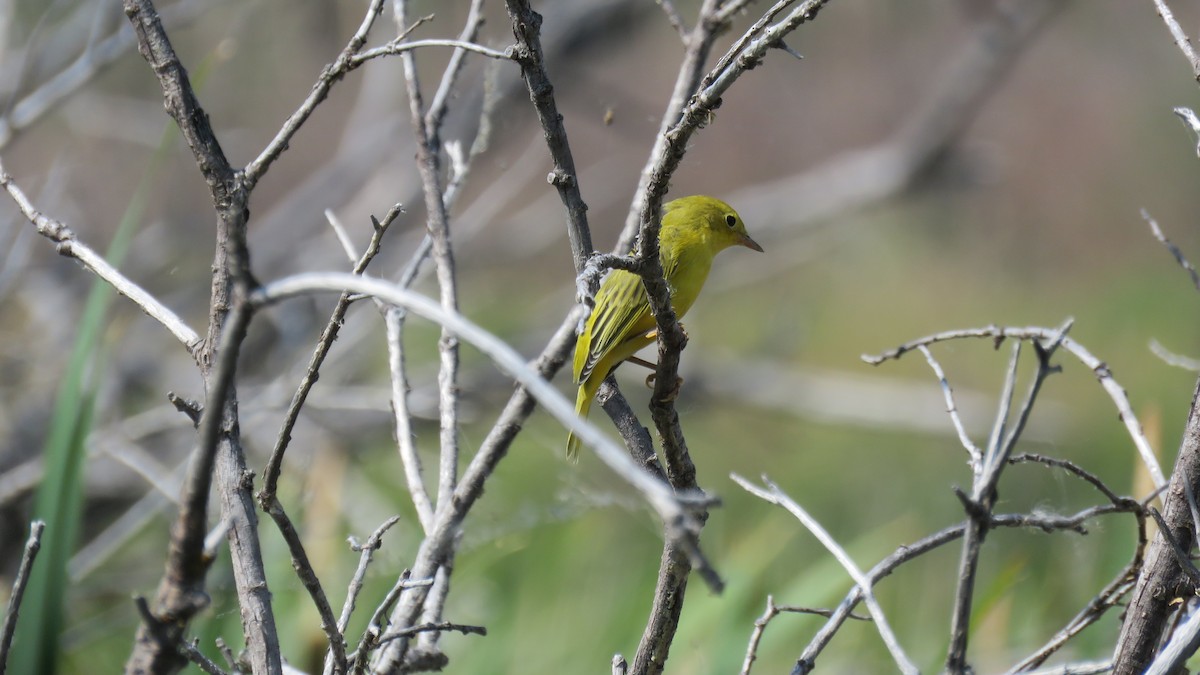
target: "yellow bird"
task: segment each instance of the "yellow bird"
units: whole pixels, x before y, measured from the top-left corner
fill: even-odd
[[[656,325],[641,278],[632,272],[613,269],[604,279],[596,295],[594,308],[577,340],[573,371],[574,381],[578,386],[576,413],[586,418],[600,384],[616,366],[656,340]],[[764,250],[748,234],[741,218],[734,209],[722,201],[708,196],[688,196],[665,203],[660,232],[660,258],[676,316],[681,318],[691,307],[701,290],[717,253],[733,245],[740,245],[760,252]],[[580,442],[573,434],[569,434],[566,453],[569,460],[577,461]]]

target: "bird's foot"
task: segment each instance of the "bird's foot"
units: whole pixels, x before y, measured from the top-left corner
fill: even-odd
[[[672,388],[663,398],[663,402],[672,402],[678,398],[684,379],[678,375]],[[648,388],[654,389],[657,377],[657,373],[652,373],[646,377],[645,383]]]

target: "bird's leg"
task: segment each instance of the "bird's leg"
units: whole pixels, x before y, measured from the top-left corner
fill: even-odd
[[[635,356],[627,358],[627,361],[647,368],[653,371],[657,371],[657,364],[645,360]],[[677,375],[674,387],[665,400],[672,401],[676,399],[684,380]],[[657,376],[657,372],[652,372],[645,378],[645,383],[648,388],[653,389]]]
[[[646,377],[645,383],[648,388],[653,389],[656,379],[657,364],[640,358],[635,356],[629,356],[626,361],[639,365],[654,371]],[[681,387],[684,381],[682,377],[677,376],[675,384],[672,390],[665,399],[671,402],[677,398]],[[650,331],[646,336],[652,338],[657,338],[657,331]],[[679,322],[679,326],[684,335],[687,340],[687,333],[683,324]]]
[[[657,364],[640,358],[635,356],[631,356],[625,361],[639,365],[654,371],[657,369]]]

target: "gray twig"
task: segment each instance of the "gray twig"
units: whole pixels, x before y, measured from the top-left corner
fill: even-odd
[[[36,520],[31,523],[30,530],[30,536],[25,545],[3,620],[3,626],[0,630],[0,675],[4,675],[6,671],[9,652],[14,634],[22,600],[31,570],[41,546],[41,540],[45,527],[45,521]]]
[[[1080,344],[1068,336],[1062,336],[1060,347],[1074,356],[1093,372],[1117,408],[1121,419],[1156,487],[1160,489],[1166,485],[1166,480],[1158,463],[1157,456],[1146,437],[1123,388],[1116,381],[1107,365]],[[990,338],[997,347],[1006,339],[1037,340],[1046,343],[1052,341],[1058,334],[1057,329],[1038,327],[1003,327],[992,325],[987,327],[953,330],[929,335],[901,345],[889,351],[875,355],[861,355],[863,360],[872,365],[878,365],[888,360],[897,359],[921,345],[927,345],[950,340],[969,338]]]
[[[913,674],[920,672],[907,656],[897,640],[880,606],[871,591],[874,580],[862,572],[846,552],[819,523],[797,503],[764,475],[761,479],[765,487],[756,486],[737,474],[731,474],[731,478],[747,491],[765,501],[782,507],[798,519],[835,557],[855,582],[870,611],[871,616],[881,637],[901,672]]]
[[[1166,237],[1155,219],[1151,217],[1146,209],[1141,209],[1141,217],[1146,221],[1156,239],[1170,252],[1177,262],[1184,270],[1188,272],[1194,286],[1200,291],[1200,274],[1178,247]]]
[[[0,163],[0,182],[23,214],[36,228],[38,233],[56,243],[56,249],[59,254],[76,259],[117,291],[131,300],[149,316],[165,327],[191,354],[195,355],[202,342],[200,337],[184,320],[155,297],[115,268],[101,255],[79,240],[73,230],[62,223],[39,212]]]
[[[1200,82],[1200,56],[1195,49],[1181,26],[1175,18],[1165,0],[1154,0],[1155,7],[1171,35],[1177,46],[1191,65],[1194,78]]]

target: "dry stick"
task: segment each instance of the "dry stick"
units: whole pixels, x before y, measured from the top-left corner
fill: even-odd
[[[1116,381],[1107,365],[1080,344],[1069,337],[1063,337],[1060,347],[1074,356],[1092,371],[1118,410],[1120,417],[1157,489],[1165,487],[1167,482],[1158,463],[1156,454],[1145,435],[1123,388]],[[878,355],[861,355],[862,360],[872,365],[878,365],[888,360],[895,359],[921,346],[949,340],[968,338],[990,338],[997,346],[1007,339],[1050,341],[1055,335],[1055,329],[1040,327],[1003,327],[992,325],[987,327],[953,330],[925,336]]]
[[[615,250],[621,252],[633,250],[641,229],[643,208],[653,176],[653,167],[666,150],[668,132],[679,123],[684,107],[699,89],[704,70],[714,43],[722,28],[728,27],[728,20],[717,20],[716,15],[722,0],[703,0],[695,26],[689,33],[680,22],[678,26],[685,49],[685,53],[651,150],[639,180],[625,225],[619,238]],[[790,4],[791,0],[784,0],[781,4]]]
[[[435,512],[423,479],[423,471],[413,436],[410,412],[408,408],[408,396],[409,390],[402,339],[404,312],[399,308],[391,307],[384,309],[385,326],[388,354],[394,433],[410,497],[423,531],[426,535],[432,530]]]
[[[395,640],[414,636],[425,632],[436,631],[441,632],[452,631],[459,632],[465,635],[472,634],[486,636],[487,632],[485,627],[472,625],[455,624],[450,622],[440,622],[438,623],[423,623],[403,629],[384,634],[378,641],[382,644]]]
[[[363,51],[352,58],[351,63],[357,65],[368,60],[384,56],[395,55],[414,50],[429,47],[454,47],[455,53],[470,52],[477,53],[494,59],[505,60],[511,59],[512,55],[509,51],[490,48],[470,41],[466,39],[428,39],[405,42],[403,36],[394,39],[385,45]]]
[[[737,474],[730,474],[731,478],[747,491],[765,501],[782,507],[798,519],[835,557],[855,582],[862,593],[876,627],[900,671],[904,673],[914,674],[919,672],[898,642],[880,606],[871,591],[873,581],[858,568],[849,555],[813,517],[764,475],[761,479],[765,487],[756,486]]]
[[[1188,597],[1196,591],[1195,585],[1188,582],[1172,549],[1173,544],[1189,552],[1195,544],[1195,527],[1186,494],[1197,492],[1198,486],[1189,476],[1200,476],[1200,379],[1193,394],[1183,438],[1167,492],[1163,512],[1167,527],[1159,530],[1147,555],[1146,564],[1134,590],[1119,636],[1113,664],[1113,672],[1122,675],[1144,672],[1152,663],[1157,645],[1161,642],[1170,615],[1175,612],[1174,598]],[[1200,60],[1164,0],[1155,0],[1158,11],[1181,50],[1193,68],[1193,73],[1200,79]],[[1156,237],[1170,250],[1177,262],[1196,279],[1194,269],[1180,251],[1163,236],[1156,223],[1143,213]],[[1195,126],[1193,113],[1186,121]]]
[[[1072,638],[1097,621],[1131,590],[1142,568],[1147,540],[1146,529],[1146,505],[1127,497],[1119,497],[1097,477],[1068,461],[1031,454],[1024,454],[1009,458],[1010,463],[1030,461],[1064,469],[1088,482],[1109,499],[1112,504],[1133,514],[1137,523],[1138,541],[1134,547],[1132,560],[1061,630],[1040,649],[1024,659],[1008,671],[1009,675],[1027,671],[1041,665]],[[1157,497],[1153,495],[1147,501]]]
[[[383,8],[384,0],[371,0],[361,24],[348,43],[332,64],[326,65],[308,96],[283,124],[280,130],[257,157],[247,165],[243,172],[243,179],[247,190],[251,190],[275,161],[287,148],[291,140],[316,108],[328,95],[333,85],[362,62],[352,63],[352,58],[364,47],[368,35]]]
[[[1177,107],[1172,110],[1184,123],[1189,128],[1192,133],[1193,137],[1197,139],[1196,150],[1197,156],[1200,156],[1200,117],[1192,109],[1185,107]]]
[[[412,588],[426,588],[432,585],[433,579],[423,579],[411,580],[411,570],[404,570],[400,575],[397,581],[376,608],[366,627],[357,647],[353,654],[352,672],[357,675],[363,672],[366,666],[368,655],[379,646],[379,639],[384,633],[384,615],[390,612],[404,590]]]
[[[546,73],[540,35],[542,17],[531,8],[528,0],[505,0],[505,5],[517,43],[511,51],[512,57],[519,65],[533,104],[544,132],[553,163],[548,180],[557,190],[567,212],[568,219],[567,228],[575,269],[579,273],[593,250],[590,231],[587,221],[587,207],[582,198],[577,174],[566,131],[553,94],[553,87]]]
[[[199,649],[194,641],[182,641],[179,646],[180,650],[186,657],[190,661],[196,665],[201,670],[209,675],[227,675],[225,671],[219,667],[216,663],[206,657]]]
[[[6,672],[8,657],[15,630],[21,603],[33,564],[41,547],[41,540],[45,527],[45,521],[36,520],[31,523],[30,530],[30,536],[25,545],[4,617],[3,626],[0,630],[0,675]]]
[[[1140,212],[1143,219],[1150,228],[1153,235],[1172,255],[1176,261],[1189,275],[1193,285],[1200,291],[1200,274],[1183,253],[1172,241],[1167,238],[1159,226],[1156,220],[1151,217],[1147,210],[1143,208]]]
[[[486,124],[492,102],[486,94],[481,113],[480,130],[473,143],[469,158],[463,158],[459,144],[455,143],[446,144],[447,155],[451,162],[449,184],[440,196],[444,209],[448,213],[469,170],[470,162],[487,143],[488,128]],[[457,46],[452,54],[424,119],[425,128],[432,131],[432,138],[440,138],[443,120],[448,109],[448,101],[463,67],[469,47]],[[450,572],[453,562],[453,551],[437,572],[422,615],[423,623],[436,624],[442,620],[444,607],[449,591]],[[477,37],[483,23],[482,0],[472,0],[464,27],[457,41],[447,41],[469,46]],[[444,631],[429,631],[421,633],[418,637],[419,647],[433,655],[437,643]]]
[[[411,429],[411,417],[408,407],[408,386],[402,337],[405,315],[403,308],[387,307],[377,301],[385,320],[395,436],[407,485],[423,531],[427,534],[432,529],[433,507],[423,481],[423,471]],[[494,87],[486,89],[479,119],[479,129],[466,158],[458,157],[457,144],[447,144],[447,152],[452,162],[452,173],[443,197],[447,210],[455,204],[476,157],[484,151],[490,142],[490,117],[497,102]],[[432,249],[432,238],[426,234],[400,274],[398,284],[405,288],[411,287],[423,270],[422,266]],[[448,71],[443,80],[450,76]]]
[[[392,516],[377,528],[370,536],[365,544],[358,546],[351,538],[351,548],[360,552],[359,563],[349,585],[341,614],[337,622],[337,630],[340,635],[344,636],[356,603],[357,598],[362,589],[367,569],[375,551],[381,547],[383,535],[400,520],[400,516]],[[331,675],[334,671],[334,655],[331,647],[326,653],[323,671],[324,675]]]
[[[465,25],[457,40],[436,41],[444,45],[453,45],[455,48],[447,65],[443,72],[443,76],[428,109],[425,119],[426,127],[438,131],[439,137],[450,97],[463,66],[468,51],[474,51],[478,45],[473,44],[483,24],[482,4],[484,0],[471,0]],[[484,51],[484,55],[496,58],[510,58],[507,54],[500,52],[489,54]]]
[[[38,233],[56,243],[56,250],[61,255],[75,259],[113,287],[119,294],[127,297],[148,315],[166,328],[194,357],[202,341],[199,335],[179,316],[151,294],[117,270],[99,254],[78,239],[74,231],[62,223],[39,212],[33,205],[0,163],[0,182],[23,214],[36,228]]]
[[[825,0],[808,0],[799,4],[784,20],[762,31],[761,36],[736,48],[737,56],[730,67],[700,79],[700,74],[716,34],[724,24],[716,15],[720,0],[706,0],[702,5],[697,24],[687,42],[687,53],[663,122],[663,131],[657,138],[642,175],[626,228],[618,247],[628,247],[634,212],[639,228],[637,261],[658,331],[658,365],[654,390],[650,402],[651,413],[663,445],[664,468],[670,484],[677,489],[696,490],[695,468],[685,443],[674,402],[679,359],[687,340],[673,309],[660,258],[658,235],[661,227],[661,208],[668,184],[681,162],[692,134],[705,122],[709,120],[725,92],[742,73],[760,63],[768,49],[779,44],[787,34],[815,16]],[[693,566],[710,587],[719,590],[723,584],[713,568],[701,554],[695,538],[680,539],[667,535],[650,615],[630,671],[636,675],[661,673],[670,651],[682,609],[688,576]]]
[[[1065,529],[1078,532],[1080,522],[1100,514],[1127,512],[1135,514],[1138,518],[1140,541],[1145,542],[1144,505],[1122,498],[1120,502],[1102,511],[1094,507],[1069,517],[1049,517],[1021,514],[992,516],[991,527],[1031,527],[1046,531]],[[903,564],[962,537],[967,527],[967,523],[959,523],[927,536],[911,544],[902,546],[863,575],[873,586]],[[792,671],[793,675],[806,675],[814,670],[816,659],[848,618],[852,618],[851,610],[863,599],[862,587],[855,586],[834,610],[829,620],[818,632],[806,647]],[[1132,579],[1140,560],[1135,552],[1135,560],[1126,570]],[[1122,593],[1114,593],[1105,609],[1116,603]],[[1098,614],[1074,631],[1071,636],[1099,618]],[[1048,656],[1062,644],[1058,644],[1044,655]]]
[[[947,412],[950,416],[961,443],[968,453],[970,466],[974,472],[978,472],[982,466],[982,453],[967,434],[955,402],[952,389],[940,364],[926,346],[922,345],[919,349],[938,378],[947,407]]]
[[[157,612],[151,612],[143,597],[136,598],[143,620],[138,629],[134,649],[126,666],[126,672],[173,672],[184,666],[178,650],[190,619],[210,603],[204,589],[205,575],[212,561],[205,551],[208,496],[218,455],[227,439],[227,432],[223,427],[234,405],[234,376],[238,354],[250,319],[250,308],[240,302],[228,317],[208,383],[207,404],[199,425],[197,447],[190,460],[179,513],[173,526],[164,575],[158,589],[155,602]],[[278,642],[272,631],[275,659],[278,664]]]
[[[663,11],[667,18],[669,24],[678,34],[680,39],[687,45],[688,33],[681,16],[671,0],[656,0],[656,2]]]
[[[834,611],[829,609],[804,607],[774,604],[773,596],[768,595],[767,602],[767,608],[762,616],[755,621],[741,671],[741,675],[749,675],[753,663],[757,658],[758,647],[767,624],[775,617],[782,613],[793,613],[808,614],[830,618],[834,615]],[[871,621],[870,616],[862,616],[851,613],[848,618],[863,621]]]
[[[211,451],[216,453],[216,484],[224,518],[231,522],[230,548],[249,660],[256,674],[273,675],[281,672],[278,639],[261,553],[252,490],[239,437],[237,403],[232,372],[213,374],[214,360],[225,361],[230,371],[245,329],[246,311],[241,308],[251,282],[246,237],[249,191],[228,162],[150,0],[124,0],[124,10],[134,29],[140,52],[159,81],[168,114],[176,121],[210,190],[217,217],[217,226],[208,333],[199,352],[200,371],[208,386],[205,416],[215,421],[203,426],[196,465],[209,464]],[[190,525],[196,517],[203,523],[204,513],[188,513],[186,506],[172,535],[167,568],[157,594],[156,610],[160,616],[185,617],[170,624],[171,637],[186,627],[186,618],[195,613],[195,593],[203,589],[204,565],[189,558],[197,545],[188,538],[204,536]],[[163,644],[143,621],[126,669],[131,672],[165,672],[180,667],[176,644]],[[194,507],[207,506],[207,498],[188,492],[184,502]],[[208,478],[189,481],[189,488],[208,488]],[[212,446],[205,429],[220,429]],[[219,344],[225,349],[223,354],[214,353]],[[217,381],[224,377],[230,382],[228,387]]]
[[[1064,323],[1046,344],[1035,341],[1034,345],[1037,355],[1037,369],[1013,427],[1005,437],[1003,432],[1018,364],[1020,341],[1015,344],[996,422],[980,472],[976,475],[969,499],[958,493],[967,509],[969,520],[968,527],[963,543],[959,571],[959,580],[952,617],[950,646],[946,660],[946,670],[951,673],[960,673],[969,671],[966,654],[970,627],[970,616],[975,587],[975,578],[983,542],[991,525],[991,515],[998,498],[997,490],[1000,477],[1011,453],[1022,432],[1046,377],[1056,370],[1050,366],[1049,360],[1063,340],[1070,325],[1069,321]]]
[[[416,158],[425,198],[427,230],[430,237],[442,307],[448,312],[458,312],[457,278],[450,232],[448,208],[442,186],[441,149],[441,122],[444,116],[446,99],[463,61],[463,51],[457,48],[444,73],[435,102],[426,114],[414,56],[411,51],[401,54],[414,137],[417,148]],[[459,467],[459,401],[458,392],[459,342],[444,326],[438,343],[440,366],[438,375],[439,397],[439,466],[435,512],[444,509],[457,484]],[[435,572],[435,591],[428,594],[428,603],[424,609],[426,624],[440,619],[450,580],[443,565]],[[464,35],[475,35],[482,20],[478,6],[473,3]],[[406,24],[407,0],[400,0],[395,5],[396,19],[402,30]],[[453,564],[451,552],[443,564]]]
[[[412,126],[417,148],[416,159],[424,190],[428,233],[431,237],[441,304],[447,312],[456,312],[458,305],[456,271],[450,236],[448,214],[443,197],[440,154],[441,144],[438,128],[427,125],[424,114],[422,95],[413,53],[409,51],[401,54],[408,95]],[[458,341],[454,336],[444,329],[439,342],[440,367],[438,376],[440,421],[440,454],[438,488],[435,510],[441,510],[453,492],[458,476],[458,411],[457,378],[459,363]],[[396,4],[397,20],[402,26],[407,25],[405,14],[407,2],[402,0]]]
[[[292,438],[292,432],[309,394],[319,378],[319,373],[324,361],[337,338],[345,316],[352,301],[350,294],[344,292],[339,298],[319,338],[304,375],[290,402],[271,454],[263,471],[263,487],[258,496],[260,506],[267,511],[267,505],[276,501],[276,491],[284,454]],[[401,212],[402,206],[398,204],[392,207],[380,222],[372,218],[373,233],[366,250],[354,264],[353,273],[362,274],[379,251],[383,235]]]
[[[1181,51],[1192,67],[1194,78],[1200,82],[1200,56],[1193,47],[1188,37],[1174,16],[1165,0],[1154,0],[1157,12],[1164,22],[1176,45]]]

